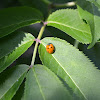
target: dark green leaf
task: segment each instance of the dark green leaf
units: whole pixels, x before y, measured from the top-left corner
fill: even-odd
[[[100,71],[96,69],[96,68],[92,62],[81,52],[77,49],[65,41],[57,38],[44,38],[41,43],[39,47],[39,52],[42,63],[54,72],[60,77],[65,80],[67,84],[72,88],[73,92],[77,94],[78,97],[79,95],[81,99],[79,100],[100,100]],[[52,54],[47,53],[46,49],[46,45],[49,43],[52,43],[55,47],[55,52]]]
[[[25,65],[21,65],[11,68],[9,68],[9,69],[0,74],[0,100],[11,100],[11,99],[15,94],[23,80],[26,75],[27,69],[28,71],[29,66]]]
[[[49,12],[48,13],[49,7],[50,2],[47,0],[18,0],[20,1],[22,5],[27,6],[29,6],[37,9],[42,12],[45,18],[47,17]]]
[[[2,10],[0,10],[0,37],[2,37],[11,33],[17,29],[21,27],[36,23],[41,22],[39,21],[43,20],[42,15],[39,11],[30,7],[14,7],[10,8],[6,8]]]
[[[11,38],[8,38],[9,37],[2,39],[2,42],[0,44],[0,53],[2,54],[0,54],[2,58],[0,60],[0,72],[1,72],[6,68],[12,63],[20,56],[32,45],[34,41],[34,38],[31,34],[27,33],[23,33],[23,32],[19,34],[14,35],[16,36],[11,36]],[[7,42],[6,40],[7,39]]]
[[[26,79],[25,89],[24,100],[72,100],[72,98],[67,90],[63,85],[61,82],[54,73],[49,70],[49,69],[42,65],[35,65],[34,68],[30,69],[30,71],[29,71],[27,76]]]
[[[22,83],[16,93],[12,99],[13,100],[22,100],[22,98],[24,94],[24,90],[25,82],[22,82]]]

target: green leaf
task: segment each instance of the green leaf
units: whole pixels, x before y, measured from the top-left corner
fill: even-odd
[[[21,41],[24,45],[24,43],[29,41],[35,38],[31,35],[32,34],[21,32],[14,32],[14,33],[0,39],[0,58],[1,58],[7,55],[13,51],[15,48],[16,50],[16,46],[17,48],[21,43]]]
[[[16,36],[11,36],[11,38],[5,37],[0,44],[0,53],[3,53],[1,54],[0,55],[2,58],[0,60],[0,72],[1,72],[5,69],[12,63],[20,56],[32,45],[34,41],[33,40],[34,38],[31,34],[27,33],[23,33],[23,32],[19,34],[14,35]],[[7,42],[6,40],[7,38]]]
[[[94,5],[98,7],[99,9],[100,7],[100,0],[87,0],[85,1],[91,1],[89,2],[96,4]]]
[[[14,67],[10,68],[7,70],[0,74],[0,100],[11,100],[11,99],[15,94],[19,87],[26,75],[26,73],[29,67],[28,65],[21,65]]]
[[[36,23],[41,22],[39,21],[43,20],[42,15],[39,11],[30,7],[13,7],[11,8],[6,8],[2,10],[0,10],[0,37],[2,37],[11,33],[21,27]]]
[[[22,83],[16,93],[13,97],[12,100],[22,100],[23,94],[24,96],[24,91],[25,87],[24,89],[25,83],[26,82],[22,82]]]
[[[48,22],[48,26],[52,26],[57,28],[63,31],[68,34],[75,39],[76,39],[81,42],[86,44],[91,42],[91,35],[89,25],[83,22],[80,18],[78,14],[77,10],[67,9],[62,9],[64,10],[59,10],[50,15],[47,21]]]
[[[84,54],[74,47],[67,42],[63,40],[56,38],[44,38],[41,43],[39,47],[39,53],[42,63],[54,72],[60,77],[72,88],[73,92],[77,94],[78,97],[79,95],[81,99],[79,100],[100,100],[100,71],[96,69],[96,68],[93,64]],[[46,46],[48,43],[52,43],[55,47],[55,52],[52,54],[47,53],[46,48]]]
[[[88,48],[89,48],[93,47],[96,42],[100,39],[100,27],[99,29],[100,23],[100,12],[98,8],[93,4],[89,2],[88,2],[85,0],[82,1],[82,2],[79,0],[78,1],[78,5],[77,5],[79,12],[80,16],[87,21],[90,25],[92,36],[92,41]]]
[[[65,88],[61,82],[54,73],[49,70],[49,69],[42,65],[35,65],[34,68],[31,68],[27,75],[26,79],[25,88],[24,100],[65,100],[69,99],[67,100],[72,100],[72,98],[66,88]]]

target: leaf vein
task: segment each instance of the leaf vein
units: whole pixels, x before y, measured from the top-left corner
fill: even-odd
[[[67,25],[57,22],[52,21],[48,21],[48,23],[53,23],[61,25],[67,27],[71,28],[75,30],[83,32],[83,30],[80,30],[73,27],[71,27]],[[84,31],[85,33],[90,34],[88,32]]]
[[[46,100],[41,87],[39,83],[39,81],[35,72],[34,69],[32,70],[36,79],[36,81],[39,87],[40,91],[40,93],[41,93],[44,100]]]
[[[84,94],[79,87],[78,87],[76,83],[69,74],[64,68],[62,65],[63,64],[60,64],[58,60],[53,56],[55,55],[52,55],[59,65],[61,66],[68,76],[69,76],[76,86],[80,91],[83,95],[86,100],[88,100]]]
[[[30,20],[24,21],[14,24],[9,25],[4,27],[1,27],[0,29],[6,28],[14,25],[18,25],[24,23],[25,22],[34,21],[38,19],[33,19],[35,20],[31,19]]]

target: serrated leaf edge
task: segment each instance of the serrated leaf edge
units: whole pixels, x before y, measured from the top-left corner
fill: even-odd
[[[25,72],[27,72],[28,69],[27,69],[24,73],[20,75],[20,76],[14,83],[10,88],[12,88],[15,84],[21,77],[22,76],[26,73]],[[2,99],[2,97],[10,90],[8,89],[1,97],[0,99]],[[5,83],[4,81],[3,85]],[[15,93],[16,93],[16,92],[15,91]]]
[[[48,24],[50,23],[54,23],[59,25],[62,25],[69,28],[71,28],[81,32],[83,33],[83,32],[86,32],[87,34],[90,34],[87,32],[86,31],[79,30],[73,27],[71,27],[67,25],[58,22],[55,22],[55,21],[49,21],[47,20],[47,23],[48,23],[47,25],[49,26]],[[50,18],[50,16],[52,16],[52,14],[56,13],[62,10],[68,10],[69,11],[70,10],[79,12],[77,10],[74,9],[60,9],[55,11],[55,12],[53,12],[52,14],[51,13],[48,19]],[[87,44],[91,42],[87,42],[85,43],[85,42],[83,42],[78,39],[77,39],[80,42],[84,44]],[[87,37],[85,34],[83,34],[84,36]],[[90,25],[88,24],[89,28],[90,28]],[[70,34],[67,33],[69,35],[71,36]],[[85,22],[84,24],[86,24]],[[89,39],[90,37],[88,37]],[[77,35],[77,36],[80,37]],[[76,39],[76,38],[74,37]],[[79,14],[78,14],[79,15]],[[79,16],[80,17],[80,16]],[[81,19],[81,18],[80,18]],[[90,31],[91,31],[91,30]],[[66,32],[65,32],[66,33]],[[91,32],[90,32],[91,33]]]
[[[27,43],[31,42],[31,41],[35,42],[33,41],[35,40],[31,39],[30,40],[26,42],[21,41],[21,44],[23,42],[23,44],[22,45],[18,44],[18,47],[17,47],[11,52],[6,55],[1,58],[0,59],[2,59],[4,57],[5,59],[5,61],[2,66],[1,65],[1,69],[3,65],[4,66],[4,65],[9,57],[10,56],[19,48],[26,44]],[[0,71],[0,73],[5,69],[5,67],[4,69]],[[18,58],[17,56],[16,60]],[[8,67],[7,65],[6,67]],[[21,53],[21,55],[22,55],[22,54]],[[11,61],[11,63],[12,63],[12,62]]]
[[[77,13],[79,13],[77,9],[71,9],[71,8],[67,8],[67,9],[59,9],[59,10],[57,10],[54,12],[50,14],[50,15],[48,19],[50,18],[50,16],[52,16],[53,14],[59,12],[59,11],[67,10],[67,11],[76,11]],[[52,21],[49,21],[47,20],[47,22],[52,22]],[[85,32],[89,34],[88,32],[84,31]],[[86,23],[83,24],[87,25]],[[75,29],[75,28],[72,28]],[[89,24],[88,25],[89,26]],[[79,14],[78,14],[79,15]],[[80,16],[79,17],[80,17]],[[81,18],[80,19],[81,19]],[[83,22],[83,21],[82,21]],[[66,25],[67,26],[67,25]]]
[[[64,68],[58,61],[54,56],[55,55],[51,54],[52,56],[63,69],[69,77],[70,77],[75,85],[79,90],[86,100],[88,100],[84,94],[81,90],[77,85],[75,82],[68,73],[69,72],[66,72],[66,70]],[[79,51],[80,50],[76,48],[73,46],[69,44],[71,43],[66,42],[66,41],[59,38],[54,38],[54,37],[51,39],[57,39],[61,41],[61,40],[66,43],[70,45],[72,47],[78,50],[78,51],[88,59],[88,61],[92,63],[95,69],[97,69],[97,67],[95,67],[94,63],[81,51]],[[47,46],[42,42],[40,43],[42,43],[45,48]],[[43,65],[43,62],[40,55],[39,56],[41,60]],[[52,37],[48,37],[46,38],[50,38]],[[100,73],[100,70],[98,70],[99,71]]]
[[[65,72],[70,78],[73,82],[75,85],[79,90],[82,94],[86,100],[88,100],[84,94],[81,90],[77,85],[70,75],[69,74],[59,62],[54,56],[52,53],[52,56],[62,68]],[[43,43],[42,44],[45,46]]]
[[[22,46],[31,41],[35,42],[34,41],[34,39],[31,39],[25,42],[23,42],[24,38],[28,38],[26,37],[28,36],[24,37],[20,44],[19,43],[17,47],[14,47],[16,48],[12,50],[4,56],[1,57],[0,59],[1,59],[6,56],[8,57],[8,55],[10,55],[12,53],[18,48]],[[24,35],[29,34],[34,37],[32,38],[36,38],[35,37],[29,33],[27,33]]]

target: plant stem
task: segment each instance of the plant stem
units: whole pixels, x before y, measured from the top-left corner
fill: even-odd
[[[33,67],[35,61],[37,50],[39,42],[36,41],[35,47],[34,48],[33,55],[31,63],[31,67]],[[44,24],[40,30],[39,34],[37,38],[39,40],[40,40],[43,34],[46,24]]]
[[[37,39],[39,39],[40,40],[42,36],[46,25],[43,25],[40,31]]]
[[[33,55],[31,63],[31,66],[33,66],[35,61],[36,54],[38,45],[38,42],[36,42],[34,49]]]
[[[59,4],[53,4],[54,7],[58,8],[67,7],[71,7],[76,5],[76,2],[67,2],[69,3]]]
[[[79,42],[76,40],[75,39],[74,47],[78,48]]]

